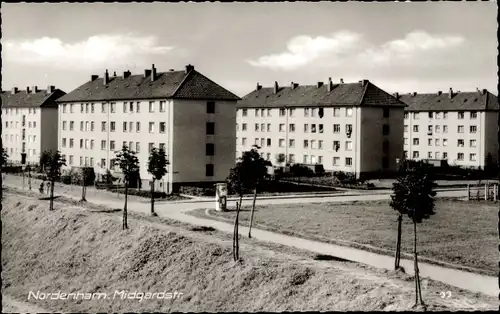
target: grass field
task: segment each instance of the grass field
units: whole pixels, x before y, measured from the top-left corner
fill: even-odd
[[[331,204],[322,203],[298,205],[257,206],[254,218],[255,226],[268,230],[315,240],[356,247],[388,255],[394,255],[397,233],[397,213],[389,206],[388,201],[376,201],[374,202],[362,202]],[[417,226],[418,241],[417,246],[419,256],[467,267],[474,267],[478,273],[496,276],[498,271],[498,235],[497,226],[498,205],[439,199],[436,203],[436,214]],[[403,217],[402,252],[411,253],[413,249],[413,225],[408,217]],[[210,211],[212,218],[234,221],[235,211],[220,212]],[[248,224],[250,210],[245,206],[240,214],[241,224]],[[206,217],[205,210],[197,210],[193,215]]]

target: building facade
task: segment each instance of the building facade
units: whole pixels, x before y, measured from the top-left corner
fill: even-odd
[[[58,123],[58,107],[56,100],[66,93],[52,86],[48,86],[47,90],[39,90],[37,86],[32,87],[34,88],[27,87],[25,91],[20,91],[16,86],[10,91],[2,91],[2,135],[3,147],[9,156],[9,161],[16,163],[21,163],[21,153],[26,153],[26,162],[30,164],[39,164],[40,154],[44,151],[56,151],[58,148],[57,143],[58,131],[57,127]]]
[[[410,159],[421,160],[446,160],[449,165],[456,165],[465,167],[484,168],[489,163],[498,163],[498,142],[497,138],[499,105],[497,97],[484,89],[473,92],[455,92],[450,88],[449,93],[420,94],[414,93],[402,95],[395,95],[408,106],[405,111],[404,128],[404,144],[405,156]]]
[[[320,82],[314,86],[300,86],[294,83],[286,87],[280,87],[276,81],[274,87],[264,88],[258,84],[256,89],[238,102],[237,123],[237,148],[236,157],[240,157],[244,151],[249,150],[254,145],[258,145],[262,156],[276,165],[283,166],[287,164],[322,164],[326,171],[341,171],[355,173],[357,177],[374,177],[392,173],[397,169],[397,159],[403,157],[403,117],[405,104],[366,80],[355,83],[346,83],[334,84],[330,78],[327,84]]]
[[[113,165],[116,154],[124,145],[136,152],[140,163],[140,176],[142,181],[142,188],[150,188],[151,175],[147,171],[147,164],[150,152],[153,147],[164,149],[169,160],[168,173],[156,188],[168,192],[181,184],[224,181],[234,163],[236,106],[238,97],[196,71],[193,66],[187,65],[185,71],[173,71],[158,73],[153,64],[152,69],[145,70],[144,75],[133,75],[128,71],[121,76],[110,76],[107,71],[102,79],[92,74],[91,80],[63,97],[59,101],[59,146],[67,161],[68,166],[81,166],[94,167],[95,173],[102,174],[109,170],[118,170]]]

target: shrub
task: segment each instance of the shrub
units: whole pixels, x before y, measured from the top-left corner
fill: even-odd
[[[305,165],[301,164],[295,164],[290,167],[290,175],[294,176],[303,177],[308,177],[313,175],[314,173],[314,171],[309,167]]]
[[[315,171],[314,169],[315,174],[321,175],[325,173],[325,170],[322,164],[316,164],[315,167]]]

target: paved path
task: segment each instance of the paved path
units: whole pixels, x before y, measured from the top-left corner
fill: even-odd
[[[253,238],[306,250],[321,254],[326,254],[384,269],[393,269],[393,257],[372,253],[366,251],[315,241],[308,240],[300,238],[253,228],[252,234]],[[464,289],[493,296],[498,296],[498,281],[496,277],[486,276],[423,263],[419,263],[421,277],[428,277],[435,280]],[[199,201],[161,202],[156,204],[156,212],[161,217],[170,218],[194,225],[210,226],[225,232],[233,233],[233,226],[228,223],[186,215],[187,211],[215,206],[214,201]],[[381,200],[389,198],[390,193],[380,193],[378,190],[376,194],[365,194],[349,195],[338,193],[328,196],[285,198],[258,198],[257,203],[260,205],[325,202],[335,202]],[[87,192],[87,198],[91,203],[107,206],[113,208],[123,208],[123,196],[117,197],[105,194],[92,196]],[[137,200],[130,200],[128,210],[136,212],[149,213],[150,205]],[[70,186],[64,186],[64,196],[79,200],[82,192],[78,187]],[[449,190],[436,193],[438,197],[466,197],[466,190]],[[19,188],[21,181],[14,176],[8,176],[4,182],[5,185]],[[402,259],[401,264],[409,274],[413,274],[413,260]],[[241,226],[239,230],[241,235],[246,237],[248,233],[248,227]],[[242,205],[251,205],[252,198],[245,198]],[[227,206],[235,206],[236,199],[230,199]],[[61,188],[56,184],[56,191]]]

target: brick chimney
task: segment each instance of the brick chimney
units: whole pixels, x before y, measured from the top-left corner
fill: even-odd
[[[331,77],[329,77],[328,80],[328,92],[331,92],[333,89],[333,83]]]
[[[366,86],[367,85],[369,81],[365,79],[360,81],[358,82],[360,82],[362,87]]]
[[[275,81],[274,84],[274,94],[277,94],[279,89],[279,86],[277,81]]]
[[[18,88],[17,87],[13,87],[12,90],[12,94],[16,94],[18,92]]]
[[[97,75],[91,75],[91,81],[95,81],[99,76]]]
[[[258,84],[260,83],[257,83],[256,90],[257,91],[259,91],[262,87],[262,86]]]
[[[484,95],[487,93],[487,89],[483,89],[482,92],[483,96]]]
[[[397,91],[395,94],[394,92],[394,97],[397,99],[399,99],[399,94]]]
[[[54,92],[55,90],[55,86],[51,85],[47,86],[47,94],[50,94]]]
[[[107,85],[109,82],[109,74],[107,68],[104,75],[104,79],[103,82],[104,80],[104,85]]]
[[[114,71],[113,76],[114,77],[116,77],[117,76],[116,71]]]
[[[412,95],[412,96],[416,96],[417,94],[417,92],[413,92]]]
[[[35,93],[39,92],[38,86],[33,86],[33,93]]]
[[[152,64],[151,75],[151,81],[154,81],[156,78],[157,70],[154,65],[155,64]]]
[[[324,83],[322,82],[317,82],[317,88],[318,88],[322,87]]]
[[[145,69],[144,72],[144,78],[146,78],[150,76],[151,74],[151,70],[149,69]]]
[[[343,78],[340,78],[340,83],[343,84],[344,84],[344,82]]]
[[[291,86],[292,90],[296,88],[299,84],[297,83],[291,82]]]
[[[123,77],[124,79],[128,78],[131,74],[131,72],[127,70],[128,71],[124,71],[123,73]]]
[[[438,91],[437,95],[439,96],[442,95],[442,91]]]
[[[193,70],[194,70],[194,66],[190,64],[188,64],[187,66],[186,64],[185,70],[186,74]]]
[[[448,95],[450,99],[451,99],[453,95],[453,91],[451,87],[449,89],[449,95]]]
[[[29,86],[27,87],[26,88],[26,92],[28,95],[31,91]]]

